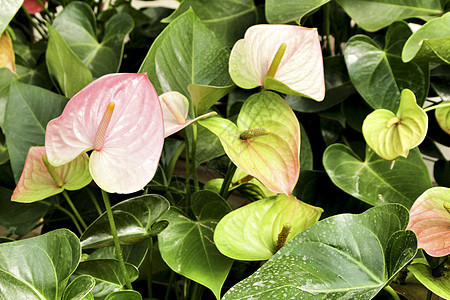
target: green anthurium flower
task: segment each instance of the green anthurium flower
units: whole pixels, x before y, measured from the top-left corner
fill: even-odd
[[[409,150],[419,145],[425,137],[428,125],[428,117],[421,107],[417,105],[414,93],[408,89],[404,89],[401,94],[401,99],[399,108],[397,114],[385,109],[378,109],[367,116],[363,123],[362,129],[364,137],[368,145],[382,158],[388,160],[394,160],[400,156],[407,157]]]
[[[435,116],[438,123],[441,128],[448,134],[450,134],[450,106],[444,106],[446,107],[441,107],[436,109],[435,112]],[[446,101],[441,104],[450,104],[450,101]]]
[[[65,190],[77,190],[82,188],[91,182],[92,178],[89,171],[89,158],[85,152],[67,164],[57,167],[53,167],[47,162],[45,147],[31,147],[26,160],[22,174],[11,198],[12,201],[27,203],[38,201],[59,193]]]
[[[320,207],[315,207],[305,203],[292,196],[289,197],[283,194],[259,200],[250,204],[233,211],[222,218],[215,229],[214,240],[215,244],[221,253],[234,259],[243,260],[267,260],[283,246],[298,234],[318,221],[323,211]]]

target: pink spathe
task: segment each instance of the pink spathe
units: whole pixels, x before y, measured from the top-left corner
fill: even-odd
[[[119,193],[131,193],[142,189],[154,176],[160,157],[163,145],[164,131],[162,112],[157,93],[148,79],[146,74],[109,74],[99,78],[84,88],[71,99],[66,106],[61,116],[49,122],[47,126],[45,141],[48,160],[53,166],[60,166],[70,161],[83,152],[94,149],[94,141],[99,127],[107,126],[102,145],[98,150],[93,150],[90,159],[89,169],[94,180],[104,191]],[[110,102],[114,102],[112,114],[107,124],[100,125]]]

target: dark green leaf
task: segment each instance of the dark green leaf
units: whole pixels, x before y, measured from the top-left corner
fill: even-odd
[[[94,288],[95,284],[95,280],[92,276],[86,275],[81,275],[73,280],[66,288],[63,295],[62,300],[74,300],[93,299],[93,295],[89,292]]]
[[[121,245],[122,253],[125,262],[129,263],[139,268],[141,265],[148,251],[149,246],[151,242],[148,238],[147,240],[143,240],[134,244],[130,245]],[[116,259],[115,252],[115,246],[108,246],[110,247],[105,247],[97,249],[88,256],[87,260],[110,259]]]
[[[331,0],[311,0],[307,1],[297,0],[285,0],[281,3],[276,0],[267,0],[265,7],[265,12],[267,20],[271,23],[288,23],[294,21],[299,24],[302,17],[329,2]]]
[[[300,124],[301,137],[300,150],[300,170],[312,170],[313,168],[313,155],[310,142],[307,134],[303,126]]]
[[[210,131],[201,125],[197,125],[197,135],[198,137],[196,145],[195,162],[197,168],[201,164],[215,158],[225,154],[225,152],[218,137]],[[192,132],[188,129],[188,139],[191,145],[192,143]]]

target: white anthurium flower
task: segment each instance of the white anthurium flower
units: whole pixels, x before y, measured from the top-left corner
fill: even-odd
[[[170,91],[162,94],[159,97],[162,109],[164,122],[164,137],[167,137],[175,133],[189,125],[194,122],[200,119],[216,114],[215,112],[211,112],[200,116],[194,119],[188,120],[186,119],[188,115],[189,107],[189,101],[185,96],[178,92],[174,91]]]
[[[322,52],[317,29],[291,25],[273,25],[256,25],[249,28],[246,32],[244,38],[238,41],[234,46],[230,56],[229,67],[230,76],[236,84],[242,88],[249,89],[262,86],[266,89],[276,90],[283,93],[307,97],[319,101],[324,100],[325,89]]]

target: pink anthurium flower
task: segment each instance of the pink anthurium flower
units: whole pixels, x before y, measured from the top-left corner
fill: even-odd
[[[260,86],[288,94],[304,96],[320,101],[324,99],[325,87],[322,53],[317,29],[290,25],[254,25],[247,30],[243,39],[239,40],[234,46],[230,56],[229,67],[230,76],[237,85],[243,88],[250,89]]]
[[[25,0],[23,4],[23,5],[29,14],[34,14],[42,11],[43,9],[43,8],[40,3],[36,0]],[[47,0],[41,0],[42,4],[45,5],[46,1]]]
[[[59,193],[65,190],[78,190],[90,183],[92,179],[88,168],[89,160],[88,155],[84,153],[65,165],[54,168],[46,162],[46,154],[45,147],[31,147],[27,156],[22,174],[11,198],[12,201],[27,203],[38,201]]]
[[[211,112],[190,120],[186,119],[188,115],[189,107],[189,101],[185,96],[180,93],[175,91],[171,91],[160,95],[159,97],[161,104],[163,114],[164,122],[164,137],[169,136],[196,121],[203,118],[216,114],[215,112]]]
[[[407,229],[411,230],[418,236],[418,247],[424,249],[429,255],[439,257],[450,254],[450,188],[440,187],[437,187],[426,190],[416,201],[410,210],[410,220]]]
[[[61,116],[49,122],[46,131],[45,142],[48,160],[53,166],[60,166],[70,161],[83,152],[93,150],[90,159],[89,169],[94,180],[104,191],[119,193],[131,193],[142,189],[154,176],[162,150],[164,135],[164,128],[161,107],[155,90],[145,74],[110,74],[101,77],[91,83],[75,95],[67,104]]]

